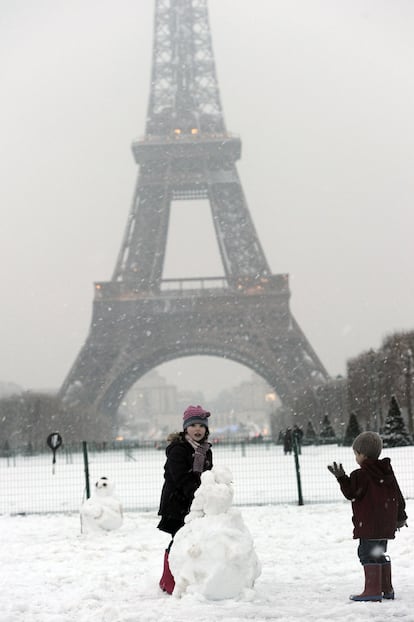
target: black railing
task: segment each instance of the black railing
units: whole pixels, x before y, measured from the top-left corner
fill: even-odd
[[[341,497],[336,482],[326,467],[335,460],[341,462],[348,473],[357,467],[351,448],[334,445],[303,446],[300,453],[284,454],[283,446],[268,442],[257,443],[242,441],[237,443],[218,443],[213,446],[213,459],[215,464],[226,466],[233,472],[235,505],[259,505],[284,503],[303,504],[340,501]],[[56,454],[56,463],[52,466],[52,454],[47,450],[39,453],[10,450],[0,457],[0,480],[2,492],[0,499],[0,514],[19,514],[59,512],[77,512],[86,494],[84,453],[82,443],[71,446],[63,445]],[[165,460],[165,443],[157,443],[153,441],[117,444],[87,444],[87,469],[91,492],[95,482],[101,477],[106,476],[115,484],[116,492],[126,511],[157,511],[163,479],[163,468]],[[414,498],[414,446],[383,449],[383,455],[390,457],[404,495],[408,498]]]

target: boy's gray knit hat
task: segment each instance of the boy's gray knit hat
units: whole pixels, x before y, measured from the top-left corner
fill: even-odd
[[[382,440],[380,436],[376,432],[366,431],[358,435],[355,439],[352,446],[353,450],[368,457],[372,459],[378,459],[383,447]]]

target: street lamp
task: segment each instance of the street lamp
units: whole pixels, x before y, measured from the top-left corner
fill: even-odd
[[[410,434],[413,435],[414,431],[413,420],[413,414],[411,394],[412,379],[413,361],[413,354],[411,348],[407,348],[406,366],[405,370],[406,388],[407,411],[408,417],[408,425]]]
[[[374,431],[379,432],[380,423],[379,420],[379,391],[377,369],[377,361],[376,352],[372,349],[369,350],[370,361],[369,370],[371,390],[370,395],[370,416],[372,413],[374,420]]]
[[[266,402],[271,404],[275,402],[277,398],[277,397],[276,393],[272,392],[269,392],[265,394],[265,400]]]

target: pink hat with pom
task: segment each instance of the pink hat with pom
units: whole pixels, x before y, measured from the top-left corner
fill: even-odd
[[[184,411],[183,418],[183,429],[185,430],[188,426],[196,424],[203,424],[207,429],[208,425],[208,417],[210,417],[210,412],[206,411],[199,405],[195,406],[191,405]]]

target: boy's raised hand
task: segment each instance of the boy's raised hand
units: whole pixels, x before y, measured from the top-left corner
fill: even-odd
[[[341,477],[345,476],[345,472],[341,463],[339,465],[335,462],[331,463],[333,464],[327,466],[328,469],[337,479]]]

